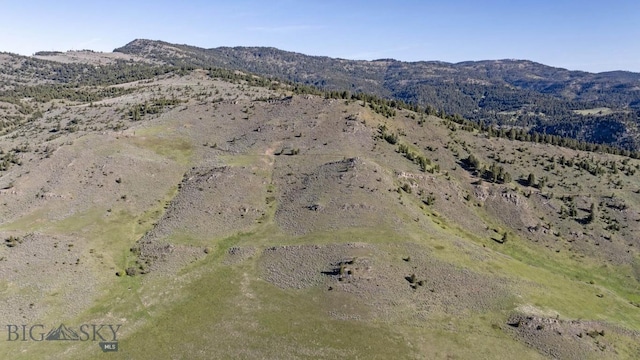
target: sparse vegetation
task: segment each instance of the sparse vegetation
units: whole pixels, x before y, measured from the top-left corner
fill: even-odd
[[[4,242],[7,247],[11,248],[16,246],[22,243],[22,239],[20,237],[10,236],[7,238],[5,238]]]
[[[129,62],[97,67],[84,64],[69,66],[10,55],[0,69],[8,78],[0,104],[3,134],[0,138],[0,212],[5,246],[0,258],[0,293],[7,322],[46,319],[73,308],[68,324],[126,319],[121,344],[131,358],[202,356],[193,349],[206,349],[208,357],[363,357],[400,358],[423,357],[427,347],[437,357],[534,358],[540,354],[573,354],[633,356],[640,326],[638,283],[640,181],[635,176],[640,164],[633,151],[535,132],[535,124],[509,121],[476,122],[464,112],[452,115],[439,103],[416,105],[366,94],[363,88],[320,90],[315,83],[301,84],[213,66],[206,58],[170,57],[160,49],[147,49],[161,65]],[[7,344],[3,357],[91,357],[83,347],[29,347]],[[485,98],[487,108],[499,106],[492,87]],[[187,345],[170,338],[175,331],[190,337]],[[156,330],[168,326],[174,331],[164,335]]]

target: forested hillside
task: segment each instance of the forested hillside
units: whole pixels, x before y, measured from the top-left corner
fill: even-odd
[[[324,89],[371,93],[382,97],[435,108],[450,114],[459,114],[467,119],[499,125],[524,127],[528,130],[571,137],[591,142],[611,144],[629,149],[638,149],[638,123],[640,119],[640,74],[620,71],[595,74],[556,68],[525,60],[497,60],[459,63],[455,64],[433,61],[407,63],[390,59],[370,61],[357,61],[305,55],[271,48],[253,47],[225,47],[208,49],[148,40],[136,40],[114,51],[139,56],[177,66],[188,65],[226,67],[316,86]]]

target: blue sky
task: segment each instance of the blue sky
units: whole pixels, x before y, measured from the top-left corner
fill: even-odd
[[[110,51],[136,38],[145,38],[193,45],[208,48],[222,46],[269,46],[307,54],[356,59],[393,58],[406,61],[437,60],[451,62],[505,58],[526,59],[569,69],[592,71],[627,70],[640,72],[640,1],[616,0],[603,1],[579,0],[488,0],[484,1],[458,0],[428,1],[293,0],[181,1],[90,1],[0,0],[0,50],[28,55],[40,50],[92,49],[98,51]]]

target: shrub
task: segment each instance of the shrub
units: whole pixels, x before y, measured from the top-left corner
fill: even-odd
[[[10,236],[9,237],[5,239],[5,245],[8,247],[14,247],[22,243],[22,239],[18,237]]]

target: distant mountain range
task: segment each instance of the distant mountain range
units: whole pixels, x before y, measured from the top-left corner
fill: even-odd
[[[390,359],[454,358],[459,359],[634,359],[640,352],[640,179],[640,153],[527,131],[541,128],[633,147],[637,121],[633,73],[592,74],[566,71],[524,61],[492,61],[462,64],[355,61],[305,56],[272,49],[201,49],[140,39],[111,54],[88,51],[46,52],[28,57],[0,52],[0,245],[0,300],[8,334],[0,349],[0,359],[90,359],[115,350],[130,359],[337,358]],[[47,333],[36,324],[58,318],[76,324],[108,324],[101,335],[123,329],[120,345],[100,341],[100,325],[92,326],[92,339],[79,327],[59,324]],[[454,115],[455,111],[473,120],[497,123],[491,127]],[[289,79],[334,90],[320,91]],[[420,103],[420,107],[380,96]]]
[[[391,59],[368,61],[349,60],[318,56],[310,56],[268,47],[224,47],[205,49],[193,46],[172,44],[166,42],[137,39],[113,52],[139,56],[162,63],[179,66],[218,67],[230,68],[333,90],[370,93],[440,110],[450,114],[456,113],[473,120],[496,124],[523,127],[541,132],[572,137],[591,142],[611,144],[625,148],[637,149],[640,142],[637,126],[640,121],[640,73],[620,71],[593,73],[556,68],[525,60],[498,60],[462,62],[454,64],[436,61],[404,62]]]

